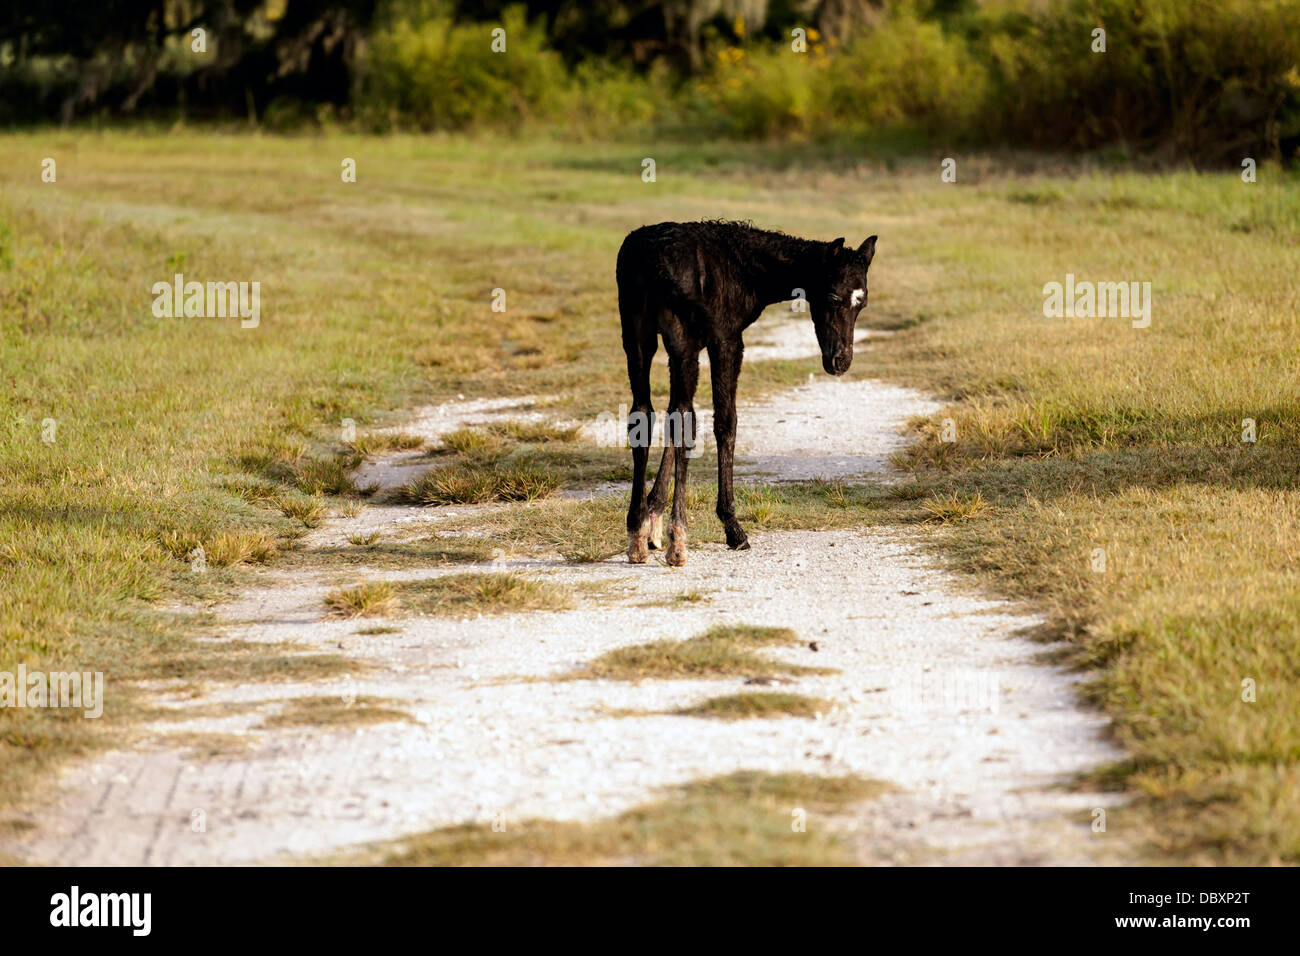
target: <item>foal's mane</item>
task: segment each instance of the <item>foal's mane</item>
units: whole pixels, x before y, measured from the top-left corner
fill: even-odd
[[[818,245],[823,245],[820,241],[792,235],[781,230],[756,227],[752,220],[730,220],[719,218],[700,221],[700,225],[736,231],[755,240],[796,253]]]

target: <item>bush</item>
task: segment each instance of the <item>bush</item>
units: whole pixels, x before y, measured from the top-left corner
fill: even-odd
[[[817,101],[825,85],[826,57],[823,46],[817,45],[818,53],[796,54],[787,47],[757,48],[752,52],[740,47],[730,47],[717,51],[713,71],[699,82],[698,117],[726,134],[742,138],[805,140],[815,128],[824,124],[824,106]]]
[[[989,60],[995,89],[984,110],[990,140],[1042,147],[1092,148],[1118,142],[1161,147],[1178,155],[1234,161],[1245,155],[1260,156],[1278,152],[1281,141],[1300,133],[1300,1],[1285,0],[1062,0],[1031,16],[1012,10],[986,10],[972,25],[973,42]],[[1093,29],[1106,30],[1106,53],[1092,53]]]
[[[578,63],[572,73],[568,87],[564,92],[564,125],[569,131],[597,135],[608,135],[611,129],[625,133],[671,119],[676,111],[666,62],[643,76],[607,60],[593,59]]]
[[[838,45],[809,30],[807,53],[795,53],[786,38],[713,49],[703,74],[675,79],[664,61],[646,74],[597,57],[567,69],[540,22],[529,25],[521,7],[506,10],[507,53],[491,53],[491,23],[455,24],[438,0],[394,0],[361,59],[355,99],[358,116],[370,127],[405,126],[428,130],[483,126],[515,128],[530,122],[596,136],[650,126],[749,139],[805,140],[814,137],[908,134],[998,146],[1085,149],[1121,144],[1199,159],[1238,162],[1242,156],[1269,157],[1300,143],[1300,0],[993,0],[980,4],[889,0],[884,13]],[[1106,30],[1106,52],[1092,52],[1093,30]]]
[[[375,31],[359,62],[355,103],[358,115],[367,126],[383,128],[412,126],[422,130],[461,129],[477,123],[515,128],[531,119],[555,119],[561,116],[570,79],[559,55],[549,48],[543,26],[528,23],[522,6],[507,9],[500,24],[482,23],[454,24],[446,14],[403,15]],[[500,53],[492,51],[492,31],[497,25],[505,28],[506,50]]]
[[[945,33],[938,23],[921,21],[910,5],[900,5],[874,30],[861,37],[833,59],[825,93],[830,122],[846,124],[855,131],[912,128],[953,133],[968,129],[984,108],[988,85],[987,68],[974,57],[967,41]]]
[[[937,23],[923,22],[909,4],[898,4],[872,29],[861,32],[842,47],[823,41],[815,30],[809,32],[807,53],[796,53],[786,44],[754,49],[731,47],[718,51],[711,74],[698,83],[705,103],[715,112],[712,123],[731,135],[747,138],[804,139],[814,135],[869,134],[909,129],[960,131],[980,109],[986,94],[987,72],[960,38],[947,36]]]

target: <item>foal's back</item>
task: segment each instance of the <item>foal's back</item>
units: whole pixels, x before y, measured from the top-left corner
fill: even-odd
[[[616,271],[620,292],[644,295],[655,303],[675,310],[683,320],[689,320],[682,307],[687,304],[713,313],[724,307],[745,290],[743,251],[749,234],[759,232],[745,224],[720,221],[666,222],[641,227],[628,234],[619,250]]]

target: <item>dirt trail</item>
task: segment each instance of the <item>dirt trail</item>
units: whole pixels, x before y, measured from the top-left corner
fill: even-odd
[[[1012,635],[1032,622],[998,603],[976,597],[894,535],[881,533],[751,531],[752,551],[736,555],[720,545],[695,545],[686,569],[628,565],[622,557],[584,566],[553,560],[503,560],[489,567],[606,587],[573,610],[458,620],[420,616],[391,621],[400,633],[359,635],[357,622],[324,619],[322,601],[331,575],[294,572],[222,609],[226,637],[259,641],[290,641],[337,651],[370,666],[355,679],[215,689],[196,701],[161,695],[160,703],[181,708],[240,702],[246,711],[158,724],[156,742],[148,748],[104,754],[70,768],[50,802],[30,816],[36,827],[0,847],[25,860],[63,864],[202,864],[284,860],[453,823],[536,817],[578,821],[611,815],[654,796],[657,787],[742,769],[862,774],[898,785],[849,824],[862,862],[1073,863],[1104,859],[1088,824],[1090,808],[1112,805],[1114,797],[1063,792],[1052,785],[1119,755],[1101,740],[1102,718],[1079,707],[1070,675],[1037,662],[1043,647]],[[892,385],[822,378],[740,412],[740,449],[748,474],[792,480],[820,476],[882,480],[904,421],[935,408],[924,397]],[[807,642],[772,655],[839,673],[801,678],[779,688],[834,702],[818,719],[719,721],[660,714],[722,694],[754,689],[739,679],[643,682],[518,680],[559,675],[614,647],[694,634],[727,623],[790,626]],[[289,696],[390,697],[411,721],[340,728],[261,729]],[[373,505],[355,519],[334,518],[308,538],[308,547],[332,546],[362,528],[393,536],[468,510]],[[431,439],[469,422],[543,415],[516,402],[468,401],[422,411],[406,429]],[[225,733],[249,746],[199,760],[168,734]],[[392,484],[411,476],[410,460],[397,456],[369,467],[366,478]],[[358,571],[354,577],[401,579],[467,571],[463,566],[415,571]],[[777,326],[764,347],[781,351],[786,326]],[[695,590],[707,599],[687,605],[672,599]]]

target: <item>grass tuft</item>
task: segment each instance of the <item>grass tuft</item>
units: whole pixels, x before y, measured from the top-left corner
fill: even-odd
[[[385,581],[372,581],[355,586],[333,590],[326,597],[324,602],[331,616],[347,618],[362,617],[383,617],[395,613],[398,607],[396,591],[392,583]]]
[[[440,576],[418,581],[403,582],[397,586],[403,605],[415,612],[438,615],[500,614],[547,610],[562,610],[573,606],[572,590],[556,582],[541,580],[510,573],[464,573]]]
[[[508,421],[487,426],[487,430],[511,441],[524,444],[542,444],[556,442],[564,443],[576,441],[581,432],[580,426],[558,426],[553,424],[515,421]]]
[[[484,456],[504,451],[505,444],[500,436],[479,428],[465,427],[442,436],[442,442],[446,448],[456,453],[467,456]]]
[[[203,563],[212,568],[225,568],[242,564],[265,564],[275,559],[278,553],[276,540],[262,531],[244,529],[222,532],[203,538],[193,533],[175,530],[161,533],[156,539],[170,555],[179,560],[194,564],[198,557],[198,550],[202,549]]]
[[[459,463],[433,469],[406,484],[398,493],[399,499],[410,503],[441,505],[498,501],[530,501],[549,496],[561,486],[559,477],[529,465],[491,466]]]
[[[362,493],[349,473],[359,462],[353,457],[310,458],[296,472],[296,483],[299,490],[308,495],[356,496]]]
[[[339,694],[289,698],[279,712],[264,719],[260,726],[262,730],[290,727],[328,727],[353,726],[404,721],[412,721],[411,715],[389,706],[393,701],[387,699],[358,696],[353,699],[345,699]]]
[[[955,492],[947,495],[938,495],[928,498],[922,502],[922,507],[933,520],[948,523],[964,521],[984,515],[990,510],[990,506],[979,491],[969,494]]]
[[[561,679],[578,680],[624,680],[703,678],[742,676],[805,675],[833,673],[831,669],[805,666],[761,657],[753,652],[762,647],[792,646],[801,643],[794,631],[788,628],[740,625],[715,627],[698,636],[682,641],[664,640],[621,648],[606,653]]]
[[[827,700],[786,693],[750,692],[711,698],[696,705],[674,711],[676,715],[715,718],[727,720],[760,719],[779,717],[796,717],[809,718],[828,713],[832,705]]]
[[[318,497],[280,495],[274,500],[285,516],[299,521],[308,528],[317,528],[324,519],[326,511],[323,501]]]
[[[358,436],[346,446],[353,453],[363,459],[388,452],[418,449],[425,445],[425,440],[420,436],[404,432],[376,432]]]

